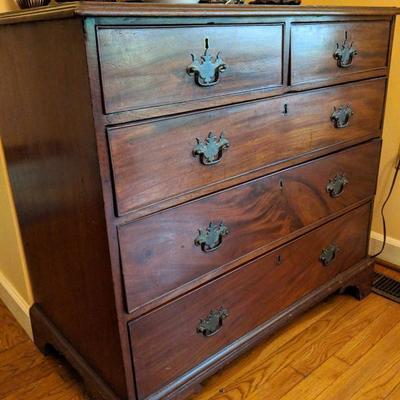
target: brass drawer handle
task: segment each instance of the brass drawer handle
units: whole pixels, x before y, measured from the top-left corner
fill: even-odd
[[[230,143],[225,137],[223,131],[220,135],[219,140],[213,132],[210,132],[207,138],[203,142],[198,138],[196,138],[196,144],[193,150],[193,157],[199,156],[200,163],[204,165],[212,165],[217,163],[221,160],[223,151],[229,148]]]
[[[351,118],[354,114],[354,113],[350,105],[340,105],[338,108],[334,107],[334,111],[331,115],[331,120],[334,124],[335,128],[339,129],[344,128],[346,128],[349,124]]]
[[[223,320],[228,317],[228,312],[225,308],[221,307],[219,311],[211,310],[209,314],[206,319],[201,319],[196,331],[198,334],[202,334],[206,337],[212,336],[218,332],[222,327]]]
[[[187,73],[194,76],[195,83],[200,86],[205,87],[212,86],[218,83],[221,72],[222,74],[226,69],[226,64],[222,58],[219,51],[215,58],[208,54],[209,46],[209,41],[207,37],[205,40],[205,50],[203,55],[199,57],[195,57],[192,53],[191,55],[192,59],[192,63],[187,67]]]
[[[337,66],[340,68],[347,68],[351,67],[354,58],[358,53],[357,49],[353,48],[353,43],[348,42],[348,33],[346,30],[345,34],[345,38],[341,45],[337,42],[336,49],[333,54],[333,58],[337,61]]]
[[[320,256],[320,260],[324,266],[327,266],[331,264],[336,258],[337,254],[340,250],[338,246],[336,244],[332,244],[327,247],[328,248],[323,249]]]
[[[196,246],[200,246],[204,252],[209,252],[217,250],[221,246],[222,242],[224,236],[228,234],[229,232],[228,228],[221,222],[217,224],[210,222],[208,227],[205,229],[199,229],[199,233],[194,242]]]
[[[340,196],[343,192],[345,187],[349,182],[347,178],[344,174],[337,174],[334,179],[330,179],[328,184],[326,188],[326,190],[330,195],[331,197],[335,198]]]

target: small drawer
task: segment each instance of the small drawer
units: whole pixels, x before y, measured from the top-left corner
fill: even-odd
[[[391,25],[389,21],[365,21],[362,22],[314,23],[306,24],[296,24],[292,25],[291,48],[291,84],[295,85],[314,81],[335,80],[354,80],[358,77],[354,74],[374,71],[383,76],[388,63],[388,54]]]
[[[380,141],[373,141],[336,154],[276,173],[189,203],[157,213],[118,227],[123,275],[128,311],[133,311],[180,288],[187,290],[187,283],[193,285],[194,281],[209,279],[210,274],[219,274],[248,259],[266,251],[276,242],[326,217],[373,195],[375,190],[380,150]]]
[[[138,394],[138,399],[143,399],[160,389],[211,356],[218,360],[217,352],[257,327],[308,293],[332,279],[338,274],[357,263],[366,257],[367,251],[370,205],[367,204],[280,248],[232,272],[133,322],[129,325]]]
[[[108,129],[117,211],[119,215],[190,193],[193,198],[200,189],[204,195],[222,187],[232,186],[232,179],[245,180],[248,173],[263,174],[262,169],[280,162],[285,162],[308,153],[331,146],[378,136],[380,132],[386,83],[385,78],[359,83],[297,94],[204,112],[189,114],[181,117],[161,119],[150,123],[132,124]]]
[[[258,89],[282,86],[283,23],[270,25],[205,26],[139,27],[115,27],[101,26],[97,28],[98,47],[105,112],[111,113],[204,99]]]

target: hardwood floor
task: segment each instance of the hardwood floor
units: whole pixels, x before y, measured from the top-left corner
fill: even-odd
[[[361,303],[349,296],[334,295],[302,316],[293,323],[239,359],[204,383],[203,389],[199,394],[192,396],[191,400],[394,400],[400,400],[400,305],[377,295],[372,294]],[[47,358],[41,355],[2,303],[0,303],[0,400],[88,400],[76,374],[62,360],[51,357]],[[400,278],[400,274],[391,272],[395,276]]]

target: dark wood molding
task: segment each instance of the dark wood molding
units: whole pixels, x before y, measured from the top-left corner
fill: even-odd
[[[209,5],[205,4],[189,5],[144,4],[140,4],[118,3],[118,8],[109,3],[101,3],[81,2],[76,9],[76,14],[87,16],[125,16],[182,16],[186,17],[205,16],[221,16],[226,17],[238,15],[243,16],[319,16],[340,16],[344,15],[363,16],[391,16],[395,15],[399,12],[399,8],[391,7],[347,7],[281,6],[247,5],[238,6],[236,5]]]
[[[14,11],[2,14],[0,18],[0,24],[8,24],[56,19],[78,16],[125,17],[149,17],[154,16],[171,17],[199,17],[204,16],[215,17],[249,16],[253,17],[276,16],[370,16],[378,17],[383,16],[390,17],[400,13],[399,8],[391,7],[330,7],[298,6],[275,6],[253,5],[240,6],[232,5],[184,5],[144,4],[97,2],[86,1],[88,2],[76,2],[53,6],[41,7],[37,9]]]

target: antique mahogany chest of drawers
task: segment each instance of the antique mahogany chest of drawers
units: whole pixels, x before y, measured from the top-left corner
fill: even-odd
[[[79,371],[90,391],[99,399],[145,400],[174,399],[187,396],[212,373],[331,293],[349,288],[360,298],[370,293],[373,261],[367,254],[371,213],[380,156],[381,137],[395,9],[240,6],[187,6],[93,3],[75,3],[52,8],[8,14],[0,19],[1,134],[35,298],[31,313],[35,342],[43,352],[55,347]]]

